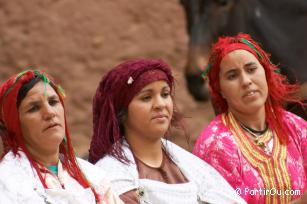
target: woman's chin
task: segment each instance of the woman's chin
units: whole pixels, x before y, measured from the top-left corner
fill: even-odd
[[[154,130],[153,131],[154,135],[156,135],[158,139],[159,139],[163,138],[166,133],[168,129],[169,128],[158,128]]]

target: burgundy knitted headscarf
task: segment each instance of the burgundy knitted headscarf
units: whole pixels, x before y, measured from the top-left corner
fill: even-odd
[[[36,70],[26,70],[11,77],[0,86],[0,124],[6,129],[2,131],[1,136],[3,142],[4,152],[1,158],[3,158],[7,152],[12,151],[14,155],[18,156],[18,151],[21,150],[25,153],[31,165],[36,171],[40,179],[43,186],[47,188],[46,183],[37,164],[32,157],[26,146],[24,138],[21,129],[17,100],[20,93],[19,93],[22,88],[36,78],[43,81],[45,85],[49,84],[54,89],[58,96],[65,111],[64,102],[64,92],[62,88],[56,84],[54,80],[44,72]],[[86,188],[91,187],[97,201],[101,201],[95,190],[90,185],[77,164],[69,132],[66,121],[66,115],[64,112],[65,122],[65,138],[60,145],[60,153],[63,157],[62,163],[64,167],[70,175],[78,181],[80,185]]]
[[[123,162],[128,162],[122,151],[121,144],[123,135],[120,126],[119,116],[123,111],[127,111],[128,106],[132,99],[143,87],[152,82],[160,80],[166,81],[170,87],[172,93],[174,80],[172,75],[170,66],[161,60],[141,59],[128,61],[118,65],[105,75],[100,82],[93,100],[93,136],[89,152],[89,161],[95,163],[106,154],[109,154]]]
[[[268,98],[265,104],[266,116],[267,121],[272,130],[276,131],[278,136],[282,142],[288,142],[288,136],[287,131],[284,125],[282,125],[282,114],[284,102],[295,102],[302,103],[295,97],[295,93],[299,90],[299,84],[290,85],[285,76],[281,75],[277,66],[270,61],[270,55],[263,50],[257,42],[252,39],[250,35],[241,33],[237,35],[232,37],[229,36],[225,37],[220,37],[216,43],[212,47],[209,57],[208,65],[204,72],[205,77],[208,77],[210,90],[212,98],[213,105],[218,111],[218,113],[222,113],[228,110],[227,102],[220,93],[220,80],[219,78],[220,64],[224,56],[235,50],[242,49],[252,53],[261,64],[265,71],[268,88]]]

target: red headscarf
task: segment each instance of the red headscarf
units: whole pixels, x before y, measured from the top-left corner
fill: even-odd
[[[0,90],[0,121],[6,129],[2,138],[4,148],[4,152],[3,157],[8,151],[12,151],[16,155],[20,149],[25,153],[31,164],[35,169],[44,187],[47,188],[46,183],[41,173],[37,164],[32,157],[25,144],[25,141],[21,129],[17,104],[17,97],[21,88],[26,84],[36,77],[41,77],[45,84],[49,84],[53,87],[60,99],[62,105],[65,111],[63,99],[64,99],[64,93],[60,86],[57,86],[53,79],[45,73],[40,71],[25,70],[27,71],[22,72],[11,77],[1,85]],[[69,131],[67,127],[66,119],[66,115],[64,112],[65,122],[65,134],[66,140],[60,144],[60,153],[64,156],[63,165],[67,170],[70,175],[74,178],[85,188],[90,187],[89,183],[83,175],[80,169],[77,164],[70,137]],[[100,200],[96,192],[92,189],[95,195],[96,200]]]
[[[138,59],[140,60],[131,60],[118,65],[103,77],[97,89],[93,102],[93,125],[94,133],[89,152],[89,161],[95,163],[106,154],[109,154],[123,162],[128,162],[122,151],[121,143],[117,142],[122,138],[120,126],[121,125],[118,117],[124,109],[125,112],[132,99],[143,87],[152,82],[159,80],[163,80],[167,82],[170,87],[172,93],[174,80],[169,65],[160,60]],[[174,109],[174,118],[177,118],[176,113]]]
[[[213,106],[217,109],[219,113],[226,112],[228,109],[227,101],[220,95],[220,80],[219,78],[220,64],[223,57],[232,51],[242,49],[252,53],[264,68],[268,87],[268,98],[265,104],[266,115],[266,119],[270,127],[275,131],[282,142],[288,142],[288,136],[287,131],[284,125],[282,125],[282,112],[284,103],[288,101],[301,103],[298,99],[294,97],[293,93],[296,93],[299,89],[299,84],[291,85],[287,82],[286,77],[280,74],[277,66],[269,60],[270,55],[263,50],[258,43],[251,38],[248,34],[239,33],[238,35],[231,37],[220,37],[216,43],[212,47],[209,57],[209,63],[204,73],[208,75],[210,90],[212,96]]]
[[[19,114],[17,104],[17,98],[19,91],[23,85],[27,83],[35,77],[35,74],[43,74],[42,72],[36,71],[37,72],[31,71],[26,71],[15,75],[11,77],[1,85],[0,90],[0,110],[1,112],[0,117],[0,121],[6,129],[7,133],[3,137],[4,154],[11,150],[16,155],[19,148],[25,149],[24,139],[22,135],[19,119]],[[60,96],[62,102],[62,95],[57,94]],[[48,79],[46,75],[44,75],[46,79]]]

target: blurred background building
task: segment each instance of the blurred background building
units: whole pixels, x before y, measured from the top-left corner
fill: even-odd
[[[8,77],[25,69],[42,69],[54,77],[66,91],[66,105],[70,130],[76,151],[79,156],[86,156],[92,134],[92,114],[91,109],[92,99],[99,81],[103,74],[118,63],[131,58],[161,58],[173,66],[177,80],[176,97],[177,105],[187,118],[186,123],[192,139],[189,147],[181,132],[174,130],[173,140],[190,151],[196,138],[203,127],[213,118],[214,114],[209,102],[195,102],[186,89],[183,71],[186,62],[188,46],[188,38],[184,10],[178,0],[157,0],[153,1],[143,0],[42,0],[0,0],[0,84]]]

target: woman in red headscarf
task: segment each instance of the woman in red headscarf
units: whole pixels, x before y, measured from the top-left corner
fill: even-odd
[[[175,107],[173,99],[174,93],[174,80],[169,65],[159,60],[153,60],[139,59],[125,62],[117,66],[104,76],[97,89],[93,105],[94,134],[91,144],[89,160],[104,170],[108,172],[115,191],[119,194],[123,201],[127,203],[164,203],[189,204],[206,202],[215,203],[245,203],[214,169],[193,155],[167,140],[171,133],[170,126],[182,128],[181,118]]]
[[[212,48],[209,59],[209,63],[204,73],[205,77],[208,77],[214,107],[218,110],[219,115],[201,133],[194,148],[193,153],[216,168],[248,203],[287,203],[299,197],[306,191],[307,185],[306,175],[307,171],[307,150],[306,121],[291,113],[284,110],[283,106],[285,102],[300,102],[294,96],[299,86],[287,84],[286,77],[279,74],[277,66],[271,62],[267,53],[247,34],[239,34],[233,37],[221,37]]]
[[[44,73],[40,71],[33,71],[29,70],[13,76],[1,85],[0,90],[0,112],[1,136],[4,148],[4,152],[0,161],[0,203],[64,203],[68,204],[103,203],[122,203],[119,198],[112,194],[109,183],[105,180],[105,175],[98,171],[96,167],[86,161],[76,158],[73,150],[69,132],[66,123],[66,118],[63,100],[64,96],[63,90],[55,84],[53,80]]]

